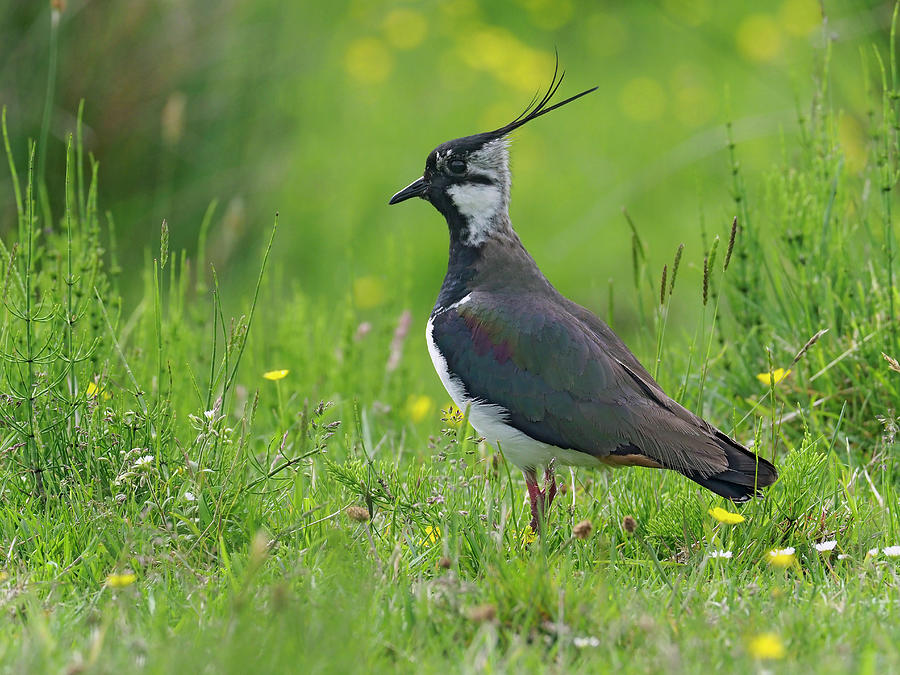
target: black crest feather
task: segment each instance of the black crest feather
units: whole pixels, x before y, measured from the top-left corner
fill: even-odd
[[[557,53],[552,80],[546,91],[539,100],[536,93],[522,113],[511,122],[493,131],[487,133],[486,135],[495,138],[500,138],[529,122],[541,116],[567,104],[598,89],[596,86],[547,107],[561,85],[565,75],[565,71],[559,71],[559,62]]]

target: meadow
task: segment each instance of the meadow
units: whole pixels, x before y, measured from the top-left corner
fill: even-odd
[[[659,169],[583,207],[592,185],[614,174],[585,139],[590,97],[535,124],[548,127],[517,139],[513,220],[551,279],[610,322],[671,395],[776,463],[781,477],[764,498],[737,508],[675,474],[641,469],[557,471],[562,490],[540,539],[531,532],[523,478],[450,407],[427,358],[420,333],[446,261],[443,223],[423,205],[390,211],[383,203],[419,171],[430,142],[422,131],[388,133],[385,98],[370,98],[368,114],[383,120],[360,128],[357,109],[344,112],[323,160],[312,130],[299,132],[308,154],[280,173],[286,183],[270,195],[273,167],[260,160],[244,207],[225,202],[243,155],[229,146],[202,156],[204,168],[164,167],[145,194],[88,125],[92,101],[79,104],[46,159],[40,122],[3,111],[2,132],[8,167],[0,244],[0,602],[0,668],[8,672],[506,672],[516,670],[658,672],[894,672],[900,668],[900,481],[896,460],[900,393],[896,215],[900,156],[900,64],[896,55],[898,11],[876,5],[884,32],[863,36],[859,51],[834,36],[834,24],[802,13],[819,46],[807,62],[792,117],[758,144],[740,111],[748,93],[705,89],[722,127],[686,149],[688,173]],[[352,38],[341,62],[352,78],[378,78],[378,43]],[[636,144],[620,166],[637,175],[655,140],[627,127],[599,141]],[[796,26],[798,2],[786,2],[771,25],[759,14],[746,30],[757,38],[773,26]],[[615,74],[638,90],[617,109],[646,117],[650,83]],[[429,134],[473,120],[454,99]],[[358,190],[318,197],[343,177],[373,173]],[[519,96],[545,64],[539,57],[508,85]],[[762,59],[774,48],[737,30],[737,44]],[[228,179],[198,198],[217,162]],[[365,134],[382,136],[375,153],[359,153]],[[486,31],[480,44],[489,52],[505,33]],[[567,218],[573,227],[538,228],[550,216]],[[660,16],[641,6],[626,18],[654,21]],[[252,204],[270,194],[264,222]],[[553,21],[533,2],[532,23]],[[368,20],[365,8],[353,6],[354,20]],[[331,113],[303,108],[316,121]],[[140,144],[121,148],[132,159]]]

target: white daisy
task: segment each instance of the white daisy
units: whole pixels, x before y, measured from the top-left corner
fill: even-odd
[[[831,540],[813,544],[815,548],[819,552],[827,552],[831,551],[835,548],[836,544],[836,540]]]
[[[900,556],[900,546],[894,545],[895,546],[890,546],[883,549],[884,554],[890,557],[896,557]]]
[[[150,464],[153,460],[155,456],[148,454],[137,458],[134,462],[133,467],[138,468],[143,467]]]
[[[768,554],[772,557],[786,556],[790,556],[795,554],[795,547],[788,547],[784,549],[780,549],[771,550]]]
[[[878,554],[879,550],[878,548],[872,548],[867,551],[867,556],[874,556]]]

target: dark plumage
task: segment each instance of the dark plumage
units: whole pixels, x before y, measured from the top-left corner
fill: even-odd
[[[592,89],[547,107],[563,78],[555,76],[546,94],[514,121],[496,130],[443,143],[428,156],[424,176],[391,198],[391,204],[416,196],[429,200],[446,218],[450,233],[449,267],[426,330],[431,356],[448,392],[460,408],[471,407],[470,422],[488,440],[499,444],[506,457],[523,468],[531,497],[534,528],[556,492],[550,468],[545,491],[537,487],[536,469],[553,463],[633,465],[676,470],[702,486],[735,502],[749,499],[777,479],[776,468],[667,396],[625,345],[601,319],[561,295],[542,274],[512,228],[508,218],[509,174],[505,136],[521,125],[587,93]]]

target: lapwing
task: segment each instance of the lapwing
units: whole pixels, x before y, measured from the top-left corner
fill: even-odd
[[[736,502],[744,502],[778,479],[775,467],[669,397],[610,327],[591,312],[566,298],[545,278],[512,227],[508,211],[510,198],[509,135],[523,125],[595,90],[597,86],[550,106],[563,78],[556,69],[547,93],[532,102],[518,118],[497,129],[441,143],[428,155],[423,176],[395,194],[388,203],[393,205],[417,196],[429,202],[446,218],[450,239],[448,268],[426,328],[428,350],[440,380],[457,407],[466,411],[475,430],[523,471],[531,503],[532,527],[536,533],[556,493],[554,463],[579,466],[622,465],[674,470],[717,494]],[[545,468],[543,489],[536,482],[539,469]]]

